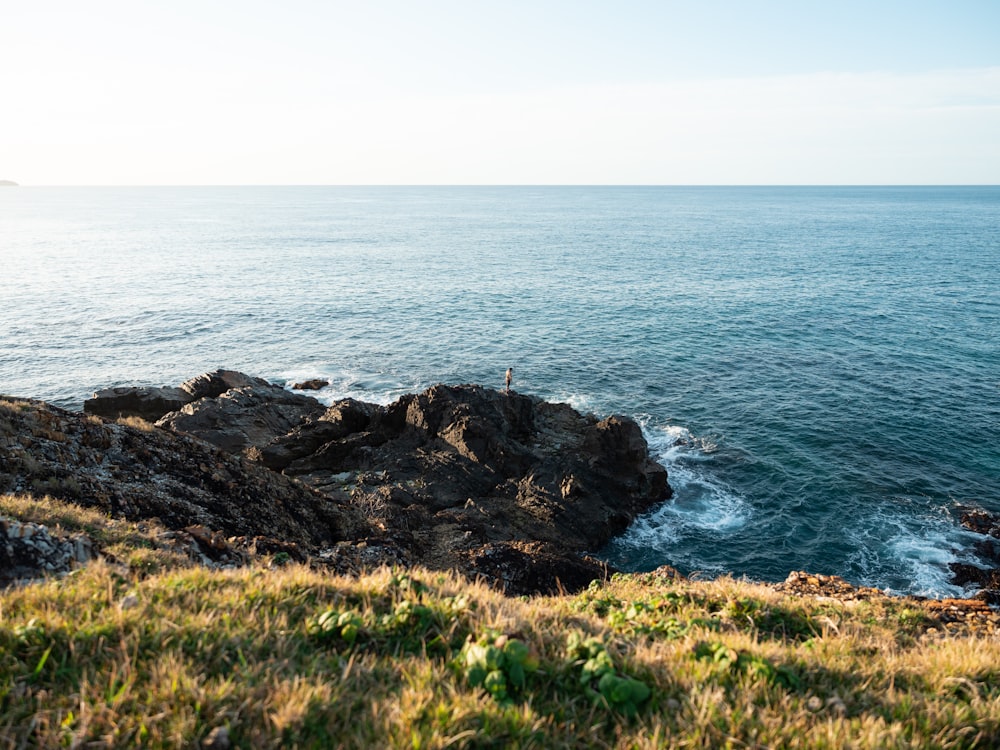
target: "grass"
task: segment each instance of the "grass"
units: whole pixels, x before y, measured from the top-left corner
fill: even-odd
[[[0,747],[194,747],[223,727],[233,747],[578,748],[744,748],[988,748],[1000,745],[1000,639],[941,631],[904,601],[886,598],[851,604],[789,596],[768,587],[731,579],[688,581],[645,575],[620,576],[573,596],[512,599],[446,572],[383,569],[357,578],[332,576],[297,565],[272,566],[266,561],[239,570],[213,571],[164,555],[153,569],[95,562],[67,576],[0,593]],[[126,546],[150,541],[150,531],[47,500],[31,513],[31,500],[7,497],[0,504],[0,513],[100,535],[101,544]]]
[[[42,524],[54,531],[70,534],[81,532],[86,534],[94,541],[96,546],[109,561],[119,563],[134,577],[159,571],[190,567],[194,564],[188,555],[174,545],[164,541],[165,528],[155,521],[136,523],[110,518],[99,511],[54,499],[47,496],[39,498],[28,495],[0,495],[0,515],[21,521]]]
[[[155,425],[142,417],[134,416],[128,416],[126,417],[119,417],[114,421],[118,424],[134,428],[146,432],[150,432],[156,429]]]

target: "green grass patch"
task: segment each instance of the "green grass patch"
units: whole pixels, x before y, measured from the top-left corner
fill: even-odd
[[[0,592],[0,747],[198,747],[211,733],[224,731],[233,747],[573,748],[754,747],[821,748],[991,748],[1000,745],[1000,638],[953,634],[937,629],[913,603],[888,598],[853,604],[792,597],[742,580],[684,581],[646,576],[620,576],[575,595],[512,599],[446,572],[383,570],[355,578],[328,575],[294,564],[215,571],[162,559],[157,570],[138,570],[98,561],[65,577]],[[94,534],[124,550],[156,550],[153,532],[52,503],[32,505],[22,498],[3,498],[4,513]]]

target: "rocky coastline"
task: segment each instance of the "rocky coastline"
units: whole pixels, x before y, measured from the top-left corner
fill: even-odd
[[[469,385],[438,385],[385,406],[346,399],[327,407],[314,398],[238,372],[222,370],[197,376],[177,387],[114,387],[97,392],[80,414],[31,399],[0,397],[0,492],[49,496],[131,521],[154,519],[173,532],[187,535],[207,560],[236,561],[255,553],[274,552],[346,573],[388,564],[458,571],[514,595],[576,590],[611,573],[605,564],[586,554],[625,529],[634,517],[671,496],[666,470],[651,459],[639,426],[627,417],[598,418],[530,396]],[[4,552],[10,569],[26,570],[31,549],[11,535]]]
[[[77,413],[31,399],[0,397],[0,492],[54,497],[130,521],[157,520],[206,564],[237,565],[256,554],[274,554],[344,573],[392,565],[457,571],[513,595],[576,591],[615,572],[589,554],[623,531],[635,517],[672,495],[665,468],[652,460],[638,424],[624,416],[601,419],[527,395],[468,385],[437,385],[384,406],[345,398],[328,406],[302,391],[323,387],[314,381],[287,388],[232,370],[219,370],[195,377],[177,387],[116,387],[98,391]],[[101,553],[90,540],[46,538],[43,530],[6,520],[0,534],[0,584],[36,573],[57,572]],[[955,584],[978,589],[977,600],[996,606],[1000,598],[1000,518],[971,508],[961,522],[984,537],[976,547],[984,566],[952,564]]]

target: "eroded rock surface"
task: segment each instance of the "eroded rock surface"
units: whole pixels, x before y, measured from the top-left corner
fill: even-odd
[[[131,519],[156,516],[173,529],[200,528],[230,536],[266,538],[302,546],[315,559],[350,568],[377,564],[419,563],[437,569],[452,568],[485,578],[512,594],[576,589],[609,572],[603,564],[584,556],[624,530],[636,516],[671,495],[665,469],[650,459],[645,439],[634,420],[618,416],[599,419],[533,397],[474,386],[436,386],[384,406],[346,399],[327,407],[312,398],[233,371],[221,370],[196,377],[174,389],[112,389],[87,402],[90,413],[152,415],[169,404],[177,407],[157,417],[156,427],[144,430],[59,410],[38,402],[18,401],[0,410],[0,453],[4,458],[0,491],[49,493]]]
[[[220,369],[210,373],[205,373],[194,377],[177,387],[117,386],[100,390],[84,403],[84,412],[110,419],[116,419],[124,417],[138,417],[153,423],[168,413],[181,409],[186,405],[205,397],[214,398],[234,388],[253,387],[272,387],[265,380],[249,376],[236,371]]]
[[[307,419],[314,419],[324,412],[323,404],[310,397],[292,393],[278,386],[266,384],[258,384],[231,388],[214,397],[203,397],[163,416],[156,425],[176,432],[195,436],[229,452],[240,452],[250,447],[266,445],[277,437],[285,434]]]
[[[994,514],[978,508],[968,508],[961,513],[960,522],[969,530],[982,535],[982,538],[972,545],[980,564],[961,563],[955,562],[949,564],[954,584],[964,587],[977,587],[981,590],[976,596],[994,605],[1000,604],[1000,514]]]
[[[248,455],[336,497],[349,497],[380,527],[404,542],[422,563],[444,567],[476,567],[477,554],[487,545],[514,542],[545,543],[546,554],[576,554],[594,550],[625,529],[638,514],[671,495],[665,470],[649,458],[646,442],[634,420],[615,416],[601,420],[580,414],[567,405],[548,403],[534,397],[471,386],[436,386],[383,407],[350,400],[334,403],[321,417],[305,423]]]
[[[158,517],[168,528],[180,529],[199,524],[230,536],[267,537],[313,546],[366,535],[367,525],[358,512],[297,482],[202,441],[160,429],[140,429],[65,410],[38,401],[6,398],[0,402],[0,491],[58,498],[101,510],[113,516],[133,520]]]
[[[180,388],[172,387],[144,387],[118,386],[98,391],[84,403],[84,410],[88,413],[111,419],[126,417],[137,417],[150,421],[155,421],[165,414],[180,408],[193,400],[190,394]]]

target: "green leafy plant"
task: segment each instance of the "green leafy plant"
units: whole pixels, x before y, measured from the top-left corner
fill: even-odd
[[[742,650],[738,651],[720,642],[700,642],[694,648],[695,659],[712,661],[721,671],[730,675],[745,674],[762,680],[770,684],[790,688],[798,687],[800,681],[795,672],[787,667],[777,666],[764,657]]]
[[[389,588],[405,592],[411,592],[418,595],[422,595],[429,590],[428,586],[417,578],[405,573],[399,573],[392,576],[389,582]]]
[[[363,626],[362,618],[354,612],[329,609],[307,621],[307,630],[309,634],[322,640],[342,641],[348,645],[354,645]]]
[[[491,631],[476,638],[470,636],[455,661],[456,667],[464,673],[469,684],[474,687],[481,687],[501,703],[509,703],[522,697],[530,676],[538,669],[539,661],[537,656],[528,645],[519,639]]]
[[[670,640],[687,636],[695,626],[710,629],[718,629],[720,622],[716,619],[696,618],[689,620],[683,620],[665,614],[672,609],[671,602],[660,599],[651,601],[638,600],[625,603],[619,601],[618,608],[607,612],[607,623],[617,631],[630,636],[647,635]]]
[[[584,637],[578,632],[572,632],[567,639],[567,654],[573,665],[578,671],[580,684],[593,702],[620,711],[629,717],[636,714],[640,705],[649,699],[652,691],[646,684],[632,677],[621,674],[617,671],[611,655],[602,641],[593,637]]]
[[[477,606],[466,595],[439,597],[425,584],[410,575],[398,574],[391,578],[385,590],[388,595],[378,597],[368,605],[359,604],[361,612],[332,608],[308,618],[306,622],[306,630],[310,636],[332,645],[362,646],[386,648],[391,652],[423,653],[449,656],[463,640],[466,632],[464,621]]]

